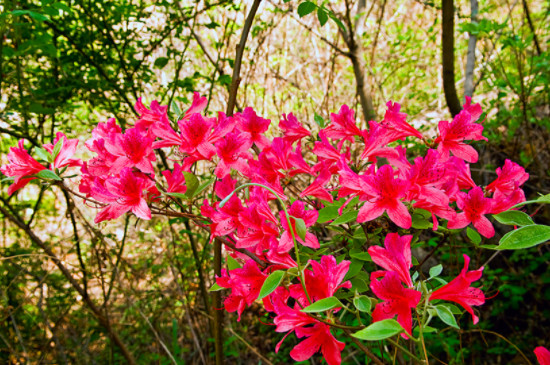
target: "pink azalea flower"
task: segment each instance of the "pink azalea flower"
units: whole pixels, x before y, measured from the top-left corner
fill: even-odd
[[[50,168],[50,169],[54,169],[73,166],[82,166],[82,161],[78,159],[74,159],[70,158],[75,154],[79,139],[69,139],[61,132],[57,132],[56,137],[53,144],[44,144],[44,148],[50,153],[52,153],[56,144],[62,139],[63,143],[62,147],[59,153],[56,157]]]
[[[471,283],[480,279],[482,275],[483,267],[477,270],[472,271],[468,271],[468,268],[470,260],[469,256],[464,254],[464,267],[459,275],[449,283],[434,291],[430,296],[429,301],[438,299],[455,302],[461,306],[472,315],[474,324],[478,324],[479,318],[474,313],[471,306],[477,306],[485,303],[485,294],[478,288],[470,287]]]
[[[393,271],[398,273],[400,280],[409,287],[414,286],[410,274],[410,269],[412,266],[411,251],[410,246],[412,235],[406,235],[401,237],[396,233],[389,233],[386,237],[384,243],[385,248],[378,246],[373,246],[369,247],[368,252],[375,263],[388,271]]]
[[[493,200],[489,198],[485,198],[481,187],[475,187],[467,193],[459,192],[456,194],[457,206],[464,211],[458,214],[454,220],[450,220],[447,227],[450,229],[458,229],[463,228],[472,223],[479,233],[485,237],[489,238],[493,237],[495,232],[493,227],[489,220],[484,216],[492,211]]]
[[[348,272],[351,261],[344,260],[338,264],[333,256],[327,255],[323,255],[320,262],[312,260],[308,262],[312,270],[305,270],[305,281],[310,299],[314,302],[332,296],[341,288],[351,288],[351,281],[342,282]],[[294,284],[290,286],[291,296],[296,299],[304,306],[309,305],[301,284]]]
[[[261,150],[270,144],[269,140],[264,134],[268,129],[271,122],[269,119],[265,119],[257,115],[255,111],[250,107],[246,107],[242,113],[238,113],[235,115],[237,122],[237,127],[251,142],[256,144]]]
[[[342,105],[338,114],[332,113],[330,116],[331,122],[324,130],[327,137],[337,140],[339,140],[338,149],[341,149],[343,143],[347,140],[353,143],[355,140],[355,136],[361,136],[362,134],[361,130],[357,127],[355,119],[355,112],[346,105]]]
[[[434,231],[438,229],[439,223],[436,216],[450,221],[456,218],[456,214],[455,210],[450,207],[447,202],[446,204],[435,204],[429,201],[425,200],[420,200],[413,204],[413,208],[418,208],[423,209],[428,211],[432,214],[433,226]]]
[[[462,110],[459,114],[455,116],[452,122],[444,121],[439,122],[438,128],[440,135],[433,141],[438,144],[438,150],[445,158],[451,152],[456,156],[468,162],[473,163],[477,162],[478,158],[478,153],[473,147],[464,143],[465,140],[488,140],[482,136],[483,126],[472,121],[472,116],[467,110]]]
[[[306,227],[310,227],[316,223],[319,213],[315,210],[305,210],[305,205],[302,201],[296,200],[288,210],[293,227],[294,233],[296,231],[294,218],[300,218],[304,220]],[[285,230],[282,235],[279,242],[279,252],[287,252],[294,247],[292,237],[288,225],[286,217],[282,210],[280,213],[280,221],[283,228]],[[306,232],[305,243],[300,236],[296,233],[296,240],[303,245],[315,249],[320,247],[317,237],[312,232]]]
[[[536,348],[535,348],[534,352],[538,361],[540,365],[550,365],[550,351],[544,347],[540,346]]]
[[[118,176],[108,178],[102,185],[100,179],[96,179],[92,186],[90,195],[99,202],[106,203],[106,206],[98,212],[94,221],[96,224],[105,220],[116,219],[126,212],[130,211],[140,218],[147,220],[151,219],[151,213],[146,200],[142,192],[155,186],[152,181],[133,172],[131,168],[126,167],[121,170]]]
[[[384,119],[380,124],[389,130],[391,135],[390,141],[394,141],[398,139],[402,139],[408,136],[414,136],[421,139],[423,138],[423,135],[409,124],[406,121],[407,114],[400,112],[400,104],[390,101],[386,104],[388,108],[385,114]]]
[[[168,106],[160,106],[157,100],[151,102],[149,110],[142,102],[141,96],[137,101],[135,105],[135,109],[141,116],[135,124],[135,127],[144,130],[150,127],[158,122],[168,122],[167,110]]]
[[[182,119],[182,120],[186,120],[190,118],[193,114],[197,113],[201,113],[206,107],[208,103],[208,101],[206,97],[201,97],[199,92],[194,92],[193,95],[193,99],[192,104],[189,108],[185,113]]]
[[[183,174],[183,170],[181,164],[175,163],[173,171],[163,171],[162,174],[165,178],[168,185],[167,192],[172,192],[184,194],[186,192],[187,188],[185,184],[185,178]]]
[[[407,209],[400,199],[405,197],[408,187],[408,182],[394,177],[394,172],[391,166],[385,165],[378,170],[375,176],[368,176],[368,183],[371,188],[371,193],[375,198],[372,200],[367,200],[359,211],[357,221],[360,223],[378,218],[386,211],[391,220],[400,227],[407,229],[411,227],[412,219]]]
[[[297,345],[291,350],[290,355],[295,361],[305,361],[312,357],[315,353],[319,351],[323,354],[323,358],[326,360],[328,365],[341,365],[341,352],[345,347],[345,343],[339,341],[331,334],[329,326],[323,323],[318,322],[312,327],[300,327],[296,329],[296,333],[297,337],[309,337]]]
[[[281,178],[287,175],[293,176],[299,173],[304,173],[311,174],[312,172],[311,167],[304,161],[300,143],[296,145],[295,151],[293,151],[290,142],[279,137],[273,139],[273,142],[268,146],[266,146],[260,154],[260,156],[264,156],[269,160],[270,164],[278,173]]]
[[[507,194],[503,193],[499,190],[495,192],[492,199],[493,203],[491,211],[491,214],[497,214],[506,211],[510,209],[515,205],[525,201],[526,200],[524,191],[519,187]]]
[[[291,143],[291,144],[296,141],[300,141],[303,138],[311,135],[311,132],[304,128],[302,125],[292,113],[287,115],[283,113],[283,119],[281,119],[279,123],[279,127],[284,131],[284,139]]]
[[[272,222],[266,220],[260,213],[258,206],[253,203],[246,208],[239,212],[238,217],[239,222],[238,233],[239,238],[236,243],[236,248],[252,248],[260,256],[264,251],[269,249],[271,241],[276,239],[279,234],[278,226]]]
[[[183,119],[178,122],[180,133],[176,133],[168,123],[157,123],[152,128],[153,134],[162,140],[153,143],[153,149],[174,146],[179,146],[180,152],[184,153],[188,156],[184,161],[183,166],[186,171],[194,162],[201,160],[210,160],[216,153],[216,149],[213,144],[221,138],[232,131],[234,127],[232,118],[225,117],[224,113],[220,113],[219,118],[206,118],[199,114],[195,113],[190,115],[189,119]]]
[[[498,167],[496,170],[497,175],[497,179],[487,186],[485,190],[494,192],[499,191],[507,195],[508,195],[515,191],[517,187],[522,185],[529,179],[529,174],[525,172],[524,168],[508,159],[506,159],[503,167]]]
[[[212,222],[210,226],[212,237],[228,235],[236,230],[239,225],[239,221],[238,217],[240,212],[244,209],[240,200],[235,193],[226,203],[222,208],[219,208],[219,202],[215,203],[214,207],[210,206],[209,202],[205,199],[201,208],[201,214],[210,219]],[[236,180],[232,179],[230,175],[228,175],[220,181],[216,182],[215,189],[216,196],[220,199],[224,199],[226,197],[234,190],[235,186]]]
[[[137,128],[131,128],[126,130],[124,134],[111,134],[105,141],[105,149],[111,154],[117,158],[109,169],[111,173],[116,174],[126,167],[135,167],[145,173],[154,173],[154,169],[152,163],[156,158],[152,146],[153,140],[147,136],[146,132],[142,131]]]
[[[229,174],[232,168],[240,172],[244,175],[248,175],[250,168],[245,159],[252,159],[252,155],[248,151],[252,144],[250,140],[242,134],[230,133],[224,138],[220,140],[216,143],[217,155],[219,156],[220,160],[215,170],[215,173],[218,178],[222,178]]]
[[[398,273],[391,271],[386,272],[375,272],[371,273],[371,282],[370,287],[375,295],[384,301],[377,304],[372,314],[373,319],[373,323],[386,319],[392,318],[397,314],[397,321],[405,330],[408,334],[412,334],[412,318],[411,309],[416,308],[421,298],[421,292],[413,289],[408,289],[403,287]],[[383,275],[382,281],[377,279]],[[403,337],[408,338],[404,334]]]
[[[32,158],[24,147],[24,140],[19,140],[18,147],[10,147],[10,151],[7,156],[8,160],[8,164],[2,166],[0,170],[4,175],[14,178],[14,182],[8,189],[8,194],[10,195],[27,185],[32,180],[36,178],[30,176],[46,169],[46,168],[33,158]]]
[[[470,167],[463,159],[453,156],[446,161],[445,166],[449,173],[454,172],[455,174],[455,178],[458,189],[470,189],[475,187],[476,185],[471,176]]]
[[[482,113],[482,109],[480,104],[479,103],[473,104],[471,104],[471,97],[467,96],[465,96],[465,103],[462,108],[472,115],[472,121],[477,121],[481,115]]]
[[[95,152],[94,147],[94,143],[99,140],[107,138],[112,134],[122,134],[122,129],[116,122],[115,118],[111,118],[105,123],[99,123],[92,131],[92,138],[88,139],[85,143],[86,146],[90,151]]]
[[[330,180],[332,176],[328,167],[323,167],[319,174],[312,184],[310,185],[300,193],[300,197],[302,198],[306,196],[311,196],[333,203],[333,198],[331,194],[324,187]]]
[[[448,175],[446,172],[446,166],[440,162],[438,151],[430,149],[424,158],[420,156],[415,159],[406,176],[406,178],[410,183],[407,200],[424,200],[439,205],[448,205],[449,201],[448,197],[442,189],[442,187]]]
[[[349,148],[347,153],[342,153],[337,149],[331,145],[327,138],[324,130],[321,130],[318,135],[321,141],[316,141],[314,145],[313,152],[321,163],[325,162],[325,164],[330,165],[336,164],[342,159],[345,161],[349,161],[350,157]]]
[[[368,183],[368,178],[374,171],[375,165],[373,164],[369,167],[369,171],[361,175],[356,174],[355,172],[351,170],[345,161],[342,160],[338,162],[339,169],[337,172],[339,176],[340,189],[338,191],[338,198],[348,198],[339,209],[339,213],[341,216],[344,209],[353,198],[359,195],[359,199],[363,201],[371,199],[375,197],[371,192],[372,189]]]
[[[231,293],[224,301],[224,307],[229,312],[238,312],[238,321],[240,321],[242,313],[246,306],[250,306],[258,297],[262,286],[267,276],[261,271],[253,260],[248,260],[243,267],[229,271],[222,269],[222,276],[216,278],[216,283],[222,287],[231,289]]]
[[[360,157],[360,159],[364,159],[375,162],[377,157],[384,157],[390,159],[395,159],[399,157],[398,153],[394,148],[386,147],[391,141],[391,136],[386,128],[383,127],[374,121],[369,121],[369,130],[361,132],[364,140],[365,148]]]

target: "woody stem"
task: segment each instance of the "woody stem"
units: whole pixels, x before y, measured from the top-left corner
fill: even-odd
[[[300,276],[301,285],[308,301],[311,305],[312,302],[306,288],[304,272],[302,270],[298,245],[293,227],[290,218],[287,208],[284,202],[278,195],[275,191],[268,187],[264,185],[256,183],[247,183],[240,186],[235,189],[226,197],[222,200],[220,204],[220,208],[238,191],[246,187],[251,186],[256,186],[261,187],[267,190],[273,194],[279,202],[283,209],[287,222],[293,241],[296,256],[296,260],[298,269]]]

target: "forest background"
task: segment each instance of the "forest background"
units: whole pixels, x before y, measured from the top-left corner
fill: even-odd
[[[283,113],[292,113],[311,130],[318,130],[343,103],[355,108],[362,129],[370,119],[380,120],[388,100],[400,103],[413,126],[428,132],[459,110],[467,94],[487,112],[484,135],[489,138],[471,172],[486,185],[507,157],[523,165],[530,175],[525,194],[550,193],[550,124],[549,2],[534,0],[431,1],[401,0],[307,2],[264,0],[251,27],[243,58],[236,110],[251,105],[258,114],[276,123]],[[214,284],[209,238],[183,219],[140,221],[130,215],[102,226],[101,233],[92,222],[94,210],[62,193],[34,185],[10,197],[4,184],[0,204],[21,217],[29,230],[20,230],[3,218],[0,245],[0,363],[72,363],[93,364],[124,363],[120,348],[112,342],[114,332],[142,364],[201,363],[212,361],[213,345],[208,316],[212,294],[205,290]],[[134,105],[140,96],[147,106],[152,100],[184,110],[190,103],[193,90],[208,97],[208,113],[226,109],[237,45],[251,2],[215,1],[4,1],[0,6],[0,153],[3,157],[21,137],[37,146],[54,141],[56,130],[85,141],[96,124],[114,116],[123,127],[138,115]],[[485,333],[462,330],[432,338],[438,357],[449,363],[503,364],[524,363],[520,351],[533,361],[532,349],[537,344],[548,346],[550,322],[550,252],[548,244],[529,250],[497,254],[479,248],[464,233],[463,240],[437,249],[440,258],[466,251],[481,262],[490,262],[484,273],[484,286],[499,293],[483,307],[493,320],[479,323]],[[273,351],[281,336],[255,318],[265,316],[260,305],[250,308],[239,323],[233,315],[224,315],[224,353],[228,363],[286,363],[288,350],[298,341],[289,339],[278,354]],[[31,239],[33,233],[40,237],[69,270],[63,273]],[[534,221],[549,224],[549,210],[539,209]],[[356,363],[352,345],[342,354],[345,363]],[[84,298],[75,288],[74,280],[86,290]],[[97,312],[108,320],[98,321]]]

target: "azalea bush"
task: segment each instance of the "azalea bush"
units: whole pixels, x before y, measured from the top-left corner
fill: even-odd
[[[389,102],[382,122],[370,121],[366,130],[359,129],[354,110],[345,105],[326,122],[318,119],[319,131],[307,130],[292,113],[283,114],[277,128],[249,107],[234,115],[204,115],[207,99],[195,92],[192,103],[183,113],[175,103],[171,110],[153,101],[148,108],[139,100],[135,107],[141,116],[125,129],[113,119],[98,124],[83,145],[59,131],[54,143],[35,148],[30,154],[23,139],[7,155],[8,162],[0,169],[9,182],[8,194],[15,194],[32,181],[60,190],[96,209],[95,222],[99,230],[126,213],[148,221],[154,216],[168,217],[170,225],[182,221],[209,234],[209,242],[224,245],[225,264],[210,290],[224,293],[223,307],[239,320],[248,307],[261,301],[275,332],[284,334],[274,351],[285,351],[284,340],[293,335],[301,341],[284,355],[296,361],[306,361],[319,351],[329,365],[340,364],[345,346],[354,346],[376,365],[396,360],[427,364],[431,358],[428,336],[438,332],[444,337],[448,329],[491,320],[481,306],[489,300],[499,300],[498,293],[483,290],[483,266],[471,263],[469,255],[459,255],[462,269],[450,272],[450,257],[428,268],[438,248],[463,235],[473,244],[489,250],[529,249],[550,239],[550,226],[537,225],[521,208],[525,205],[550,203],[550,195],[527,201],[522,186],[530,177],[520,165],[509,160],[496,169],[496,179],[486,186],[479,186],[471,177],[470,164],[478,161],[478,154],[469,141],[484,141],[482,108],[467,98],[462,111],[451,121],[440,121],[436,131],[421,132],[410,125],[397,103]],[[495,223],[513,228],[495,243]],[[548,351],[541,346],[534,351],[542,364],[548,364]],[[80,148],[93,156],[86,160],[75,158]],[[414,155],[406,150],[413,145]]]

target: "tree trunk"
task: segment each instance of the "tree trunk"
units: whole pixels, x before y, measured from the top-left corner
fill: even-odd
[[[442,55],[443,77],[443,86],[445,97],[449,110],[453,116],[457,115],[462,109],[460,102],[458,98],[455,83],[454,60],[454,4],[453,0],[442,0]]]
[[[466,68],[465,79],[464,91],[464,95],[471,97],[474,91],[474,73],[476,54],[475,55],[476,50],[477,36],[471,33],[469,36]],[[471,8],[471,20],[472,24],[477,24],[478,4],[478,0],[470,0]]]

